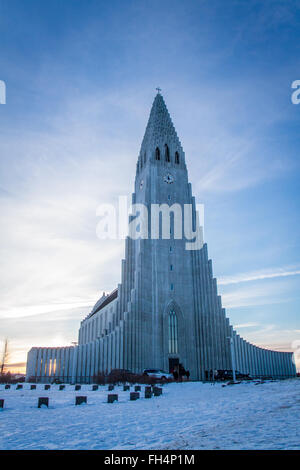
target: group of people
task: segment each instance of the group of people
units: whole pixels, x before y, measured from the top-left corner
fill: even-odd
[[[190,374],[189,370],[185,370],[185,369],[182,364],[178,364],[177,366],[176,364],[171,372],[173,375],[175,381],[183,382],[182,381],[184,375],[186,378],[186,380],[189,380]]]

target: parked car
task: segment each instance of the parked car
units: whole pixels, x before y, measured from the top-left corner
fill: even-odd
[[[156,369],[146,369],[143,371],[143,375],[154,378],[160,380],[168,380],[173,379],[173,375],[162,370]]]

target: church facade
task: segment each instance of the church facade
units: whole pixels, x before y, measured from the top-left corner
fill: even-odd
[[[48,348],[34,347],[28,353],[26,379],[47,382],[56,379],[67,382],[91,383],[97,373],[108,373],[113,369],[125,369],[141,374],[145,368],[152,368],[169,371],[179,363],[190,372],[191,379],[204,380],[208,378],[210,371],[236,368],[241,372],[256,376],[291,377],[296,375],[293,353],[274,351],[255,346],[241,337],[230,324],[217,291],[217,282],[213,276],[212,263],[208,256],[207,245],[202,243],[187,245],[192,240],[186,236],[183,225],[175,226],[175,210],[185,214],[186,207],[196,241],[201,229],[191,186],[189,182],[184,152],[162,96],[159,91],[154,100],[138,158],[134,191],[131,202],[137,207],[150,209],[144,219],[146,229],[141,237],[128,236],[125,241],[125,257],[122,261],[121,282],[113,292],[100,298],[90,313],[80,324],[78,345],[71,347]],[[170,223],[165,228],[169,236],[161,236],[164,214]],[[129,222],[136,220],[137,213],[130,216]],[[153,217],[151,208],[155,208],[158,219]],[[159,230],[153,230],[155,223]],[[184,233],[180,238],[178,231]]]

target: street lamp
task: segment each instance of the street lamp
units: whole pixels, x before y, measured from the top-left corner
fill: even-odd
[[[235,355],[235,351],[233,337],[231,336],[226,338],[230,340],[231,358],[232,362],[233,378],[234,383],[236,380],[236,372]]]

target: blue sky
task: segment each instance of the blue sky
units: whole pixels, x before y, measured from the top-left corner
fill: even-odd
[[[160,86],[186,155],[190,178],[197,201],[205,204],[205,238],[228,316],[241,334],[250,341],[280,350],[291,349],[292,342],[300,339],[299,172],[300,106],[291,103],[291,83],[300,78],[300,1],[227,1],[225,9],[223,1],[134,0],[110,1],[70,0],[32,1],[0,0],[0,79],[6,82],[8,103],[0,106],[0,163],[1,275],[0,338],[9,337],[12,363],[23,363],[30,346],[68,345],[76,339],[80,321],[102,292],[112,290],[120,280],[120,260],[124,253],[123,241],[101,241],[96,236],[96,208],[98,204],[115,202],[117,197],[132,193],[136,161],[156,87]]]

